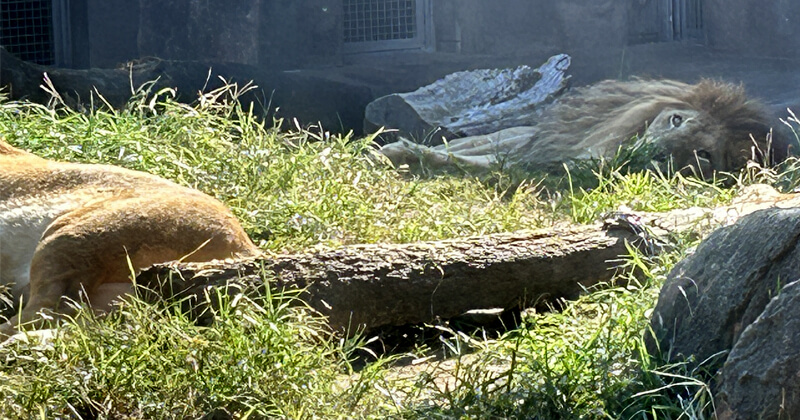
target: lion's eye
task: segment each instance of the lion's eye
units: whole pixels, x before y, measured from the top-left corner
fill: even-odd
[[[674,114],[670,119],[671,125],[676,128],[680,126],[681,125],[683,121],[683,117],[682,116],[678,114]]]
[[[695,151],[695,153],[698,158],[703,159],[710,162],[711,160],[711,155],[708,151],[702,150],[699,150]]]

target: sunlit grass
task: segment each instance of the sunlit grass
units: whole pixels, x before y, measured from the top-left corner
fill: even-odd
[[[457,360],[448,386],[422,374],[413,380],[390,379],[390,357],[370,358],[366,368],[355,372],[351,362],[361,341],[334,336],[325,330],[323,321],[288,296],[224,299],[212,326],[198,326],[173,306],[160,307],[133,300],[116,313],[98,320],[87,314],[65,326],[49,345],[20,342],[0,348],[0,416],[12,418],[194,418],[221,407],[238,417],[333,418],[677,418],[702,418],[710,413],[708,392],[702,380],[678,366],[663,366],[645,352],[641,339],[661,283],[670,267],[695,245],[687,240],[677,244],[675,251],[651,261],[634,252],[628,261],[641,276],[619,278],[552,312],[526,314],[521,327],[494,341],[453,331],[442,336],[443,351]],[[0,136],[16,146],[53,159],[114,164],[157,174],[216,196],[232,208],[250,234],[264,249],[298,251],[312,246],[386,242],[403,243],[547,227],[557,222],[592,223],[609,212],[630,210],[656,212],[692,206],[714,206],[730,200],[737,190],[694,179],[648,172],[629,172],[622,160],[573,167],[563,175],[512,174],[417,176],[392,167],[376,153],[371,139],[332,135],[318,128],[277,131],[271,121],[263,122],[241,107],[236,97],[249,87],[229,87],[203,95],[194,105],[175,102],[171,91],[149,92],[145,86],[124,110],[92,109],[82,112],[21,102],[0,101]],[[798,185],[795,168],[790,162],[776,171],[753,167],[739,175],[739,184],[766,181],[792,189]]]
[[[609,211],[665,212],[671,210],[692,207],[711,207],[723,204],[731,200],[736,194],[736,189],[725,189],[714,184],[683,176],[679,174],[670,177],[651,171],[624,173],[615,169],[608,171],[597,170],[593,172],[596,182],[591,188],[580,187],[576,189],[570,183],[569,212],[574,222],[581,223],[588,223],[596,220]]]
[[[461,356],[458,367],[454,371],[456,387],[445,388],[433,380],[424,382],[419,391],[421,401],[403,411],[404,418],[539,418],[546,419],[579,418],[676,418],[687,410],[707,411],[708,394],[704,382],[690,378],[679,366],[665,367],[666,372],[659,372],[657,362],[647,354],[642,337],[661,284],[671,266],[683,256],[682,251],[666,254],[656,260],[648,260],[634,251],[626,264],[639,269],[638,276],[618,278],[619,286],[607,285],[565,305],[561,311],[527,314],[521,327],[508,333],[498,341],[483,341],[453,333],[449,346],[457,356],[459,348],[476,348],[481,350],[478,357]],[[678,406],[676,396],[686,399],[686,408]],[[685,380],[693,380],[693,385],[687,385]]]
[[[336,386],[337,377],[352,373],[348,359],[355,343],[337,340],[326,331],[322,320],[288,294],[275,296],[264,290],[260,297],[250,298],[240,295],[233,298],[213,290],[207,299],[216,303],[214,327],[199,326],[183,314],[178,303],[161,307],[132,299],[109,316],[98,318],[84,312],[62,326],[56,336],[43,345],[33,338],[31,342],[17,342],[0,348],[0,414],[1,418],[118,418],[123,415],[132,418],[194,418],[222,407],[236,418],[301,418],[310,413],[329,418],[343,417],[344,412],[355,414],[367,409],[370,395],[361,393],[358,387],[342,388]],[[362,380],[370,380],[371,370],[362,371]]]
[[[205,95],[217,98],[190,105],[173,102],[167,90],[155,104],[145,100],[132,103],[127,110],[113,112],[102,109],[86,114],[63,110],[55,111],[40,105],[8,102],[0,106],[0,135],[12,144],[46,157],[72,161],[107,163],[150,172],[202,190],[225,201],[242,221],[248,232],[265,247],[272,249],[298,249],[317,244],[334,246],[343,244],[373,242],[409,242],[540,227],[552,218],[535,210],[541,207],[535,189],[523,187],[514,189],[513,199],[505,200],[507,192],[488,187],[476,178],[407,179],[376,154],[370,138],[354,139],[315,129],[281,133],[270,123],[258,121],[232,98],[222,104],[220,91]]]

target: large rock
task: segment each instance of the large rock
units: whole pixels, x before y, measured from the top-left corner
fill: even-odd
[[[785,286],[770,302],[759,317],[745,329],[731,351],[722,372],[722,384],[717,399],[717,418],[721,420],[730,420],[800,418],[800,335],[800,281],[795,281]],[[775,283],[776,289],[781,283]]]
[[[727,420],[800,418],[800,320],[800,268],[800,208],[772,208],[758,211],[743,217],[736,224],[718,229],[698,247],[697,252],[674,267],[663,287],[651,320],[651,329],[655,335],[645,335],[650,353],[661,351],[671,361],[686,361],[692,366],[701,365],[722,380],[713,384],[718,419]]]
[[[388,95],[371,102],[366,108],[364,124],[365,132],[374,131],[381,127],[396,130],[387,140],[397,136],[408,137],[427,144],[441,144],[444,138],[450,140],[462,137],[488,134],[512,127],[533,125],[542,105],[551,101],[568,87],[569,77],[565,74],[570,64],[570,57],[564,53],[552,57],[537,70],[526,66],[509,69],[487,69],[457,72],[413,92]]]
[[[653,353],[660,350],[671,360],[689,360],[696,364],[706,361],[708,367],[712,369],[721,365],[745,328],[760,316],[772,297],[779,293],[783,285],[800,277],[800,249],[797,242],[800,235],[800,208],[778,209],[773,208],[755,212],[740,219],[736,224],[718,229],[699,246],[695,253],[676,265],[670,273],[662,289],[651,319],[651,327],[656,337],[647,334],[648,349]]]

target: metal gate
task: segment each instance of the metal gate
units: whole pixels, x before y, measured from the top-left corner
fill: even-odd
[[[370,52],[403,49],[419,49],[425,47],[426,35],[426,23],[427,1],[421,0],[343,0],[343,48],[345,52]]]
[[[53,7],[52,0],[0,0],[0,43],[7,51],[24,60],[46,65],[54,64],[55,58],[53,43],[52,19],[53,13]]]

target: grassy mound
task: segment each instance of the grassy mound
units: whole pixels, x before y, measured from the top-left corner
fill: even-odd
[[[99,318],[83,312],[43,343],[37,337],[0,346],[0,417],[11,418],[195,418],[220,408],[239,418],[650,418],[706,418],[712,411],[707,385],[680,366],[661,366],[642,349],[641,337],[665,273],[694,243],[687,240],[673,253],[651,262],[633,252],[626,260],[645,274],[637,278],[619,278],[614,285],[593,291],[557,312],[525,314],[523,326],[495,339],[467,335],[439,325],[440,352],[450,357],[440,365],[428,363],[410,376],[398,375],[392,366],[396,356],[374,356],[356,371],[353,361],[369,337],[345,340],[327,333],[323,321],[302,305],[292,305],[292,293],[273,295],[266,291],[261,299],[207,297],[221,302],[214,325],[199,327],[173,306],[156,307],[131,299],[111,315]],[[656,212],[690,206],[713,206],[731,199],[736,191],[700,181],[648,172],[626,173],[623,164],[595,164],[574,168],[562,177],[545,177],[534,174],[418,177],[392,167],[376,153],[371,139],[332,135],[317,127],[283,132],[242,108],[237,98],[247,88],[228,87],[202,95],[195,104],[177,103],[172,92],[140,90],[123,111],[102,106],[74,112],[56,103],[49,106],[0,100],[0,136],[15,145],[51,159],[108,163],[150,172],[207,192],[228,203],[255,241],[268,251],[299,250],[312,246],[428,240],[545,227],[560,221],[587,223],[622,207]],[[738,176],[741,183],[767,179],[792,190],[795,183],[791,167],[781,174],[751,168]],[[433,351],[420,344],[412,358]]]

